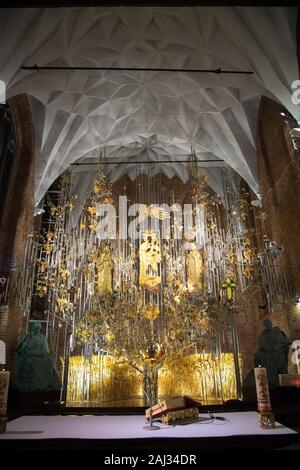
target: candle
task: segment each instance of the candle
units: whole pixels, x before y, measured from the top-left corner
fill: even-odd
[[[274,416],[271,410],[270,396],[269,391],[266,368],[259,367],[254,369],[255,375],[256,386],[258,406],[258,411],[257,415],[258,421],[258,425],[263,429],[275,428],[275,421]]]
[[[270,411],[271,409],[270,397],[268,384],[267,373],[266,368],[260,367],[254,369],[255,374],[256,390],[257,394],[258,410],[261,411]]]

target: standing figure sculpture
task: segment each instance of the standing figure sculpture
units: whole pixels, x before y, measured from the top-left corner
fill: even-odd
[[[271,320],[264,320],[264,326],[265,328],[258,338],[258,349],[254,358],[254,367],[262,366],[266,368],[270,387],[273,388],[279,385],[279,374],[288,374],[288,357],[289,347],[292,341],[284,332],[277,327],[273,325]]]
[[[203,289],[203,273],[204,269],[203,264],[203,257],[202,252],[196,249],[193,249],[187,253],[186,258],[186,265],[188,285],[188,290],[191,292],[201,292]]]
[[[19,355],[16,367],[16,374],[15,385],[18,390],[23,391],[59,391],[61,387],[61,381],[59,375],[54,366],[53,361],[49,353],[47,341],[45,336],[41,334],[41,321],[35,321],[33,323],[31,331],[22,337],[17,347],[17,351]]]
[[[148,230],[142,239],[139,250],[139,282],[140,286],[145,288],[148,291],[153,293],[158,292],[160,288],[161,278],[159,271],[159,266],[161,259],[160,240],[152,230]]]
[[[97,277],[96,290],[99,294],[104,295],[112,292],[112,281],[113,263],[111,250],[109,245],[105,245],[99,249],[98,256],[96,261],[97,271]]]

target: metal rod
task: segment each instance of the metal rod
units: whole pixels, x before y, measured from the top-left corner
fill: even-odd
[[[242,399],[242,386],[240,373],[239,356],[239,349],[238,344],[237,331],[235,317],[235,313],[233,308],[229,308],[229,314],[230,318],[231,328],[233,339],[233,343],[234,363],[235,369],[236,383],[237,393],[238,399]]]
[[[155,72],[178,72],[199,73],[232,74],[242,74],[249,75],[255,73],[252,71],[222,70],[220,67],[216,69],[186,69],[168,68],[164,68],[126,67],[102,67],[80,66],[39,66],[36,64],[30,66],[26,66],[22,65],[21,68],[23,70],[79,70],[88,70],[111,71],[141,71],[148,72],[146,71]]]
[[[177,163],[190,163],[190,160],[163,160],[161,161],[122,161],[116,162],[112,161],[92,162],[85,162],[71,163],[71,166],[90,165],[99,165],[103,164],[108,165],[137,164],[163,164],[170,163],[168,164]],[[197,160],[197,163],[209,163],[224,162],[224,160],[222,159],[216,159],[214,160]]]
[[[71,335],[69,330],[68,329],[68,325],[66,325],[65,338],[65,342],[64,361],[63,380],[60,397],[61,401],[65,403],[63,404],[66,405],[67,397],[68,377],[69,369],[70,349],[70,337]]]

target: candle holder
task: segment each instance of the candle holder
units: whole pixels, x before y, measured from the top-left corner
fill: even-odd
[[[144,392],[144,393],[150,405],[150,411],[149,409],[150,417],[148,423],[150,423],[143,426],[143,429],[151,431],[158,430],[160,429],[160,427],[156,425],[153,424],[153,409],[152,411],[153,402],[151,398],[152,397],[151,392],[149,395],[145,389]]]
[[[6,418],[7,404],[7,398],[8,394],[9,382],[10,372],[6,371],[3,369],[4,370],[0,370],[0,433],[2,433],[6,432],[7,416]]]
[[[263,429],[271,429],[275,427],[275,421],[274,414],[271,412],[273,411],[258,411],[257,415],[258,423],[259,427]]]
[[[0,417],[0,433],[5,433],[6,431],[7,421],[7,417]]]
[[[151,407],[150,409],[150,413],[149,424],[148,424],[144,426],[143,425],[143,429],[151,431],[155,430],[159,430],[160,428],[159,426],[155,425],[153,425],[153,412]]]

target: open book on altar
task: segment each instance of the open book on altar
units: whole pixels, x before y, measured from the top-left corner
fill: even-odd
[[[150,408],[146,409],[145,414],[146,418],[150,418],[150,410],[152,410],[152,417],[156,418],[168,411],[175,410],[181,410],[187,408],[193,407],[197,407],[202,406],[200,402],[191,398],[192,397],[184,396],[182,397],[174,397],[163,400],[154,405]]]

